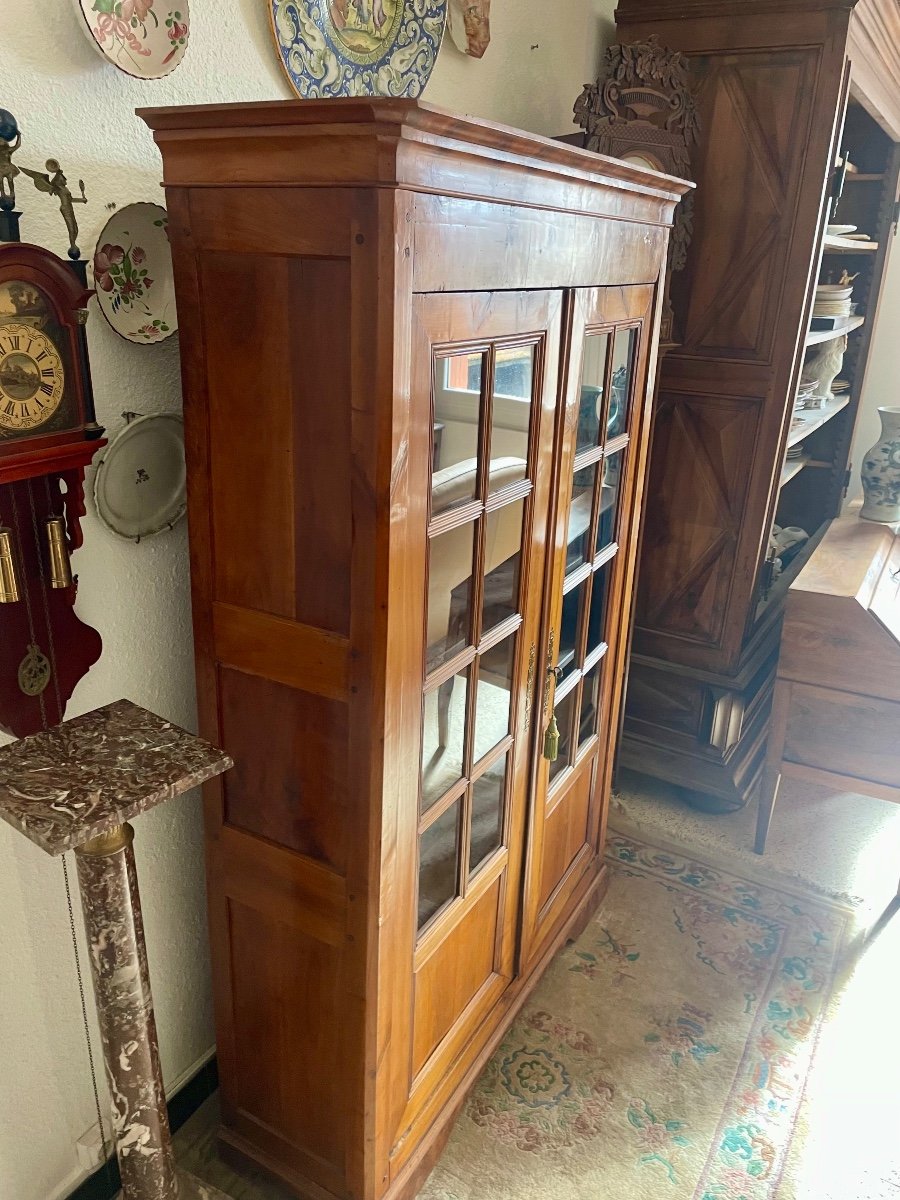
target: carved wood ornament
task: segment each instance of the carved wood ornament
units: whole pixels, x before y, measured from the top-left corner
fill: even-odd
[[[585,86],[574,107],[575,122],[585,130],[585,147],[599,153],[636,162],[691,181],[690,149],[698,140],[699,122],[694,94],[690,88],[688,61],[679,51],[662,46],[655,34],[647,40],[630,44],[616,43],[607,49],[597,82]],[[671,274],[684,268],[692,233],[693,197],[687,194],[676,212],[667,268],[665,307],[662,320],[661,341],[670,343],[674,337],[674,318],[670,300]]]

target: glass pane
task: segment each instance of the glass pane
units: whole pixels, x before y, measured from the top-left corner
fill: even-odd
[[[601,507],[596,548],[598,553],[611,544],[616,538],[623,465],[626,451],[622,450],[603,461],[603,481],[601,499]]]
[[[420,836],[418,922],[420,930],[436,912],[458,894],[459,831],[461,804],[458,800]]]
[[[469,671],[468,667],[463,673],[454,677],[424,697],[422,741],[422,810],[424,814],[463,776],[467,702]]]
[[[527,471],[529,432],[534,371],[534,346],[524,347],[503,347],[496,350],[488,492],[493,493],[526,477]]]
[[[637,332],[634,328],[618,330],[615,336],[613,350],[610,408],[607,417],[606,441],[624,433],[627,426],[629,397]]]
[[[600,690],[601,676],[604,660],[600,660],[585,676],[582,687],[581,709],[579,725],[579,746],[583,744],[597,732],[600,700]]]
[[[581,613],[584,607],[589,581],[585,581],[564,595],[563,602],[557,664],[563,671],[563,678],[567,677],[580,663],[577,659],[579,640],[578,636]]]
[[[446,661],[470,642],[471,615],[471,602],[475,523],[470,523],[431,539],[429,546],[429,587],[427,617],[426,671],[431,672]]]
[[[587,653],[588,655],[605,641],[605,621],[609,580],[612,569],[612,563],[608,563],[594,575],[588,626]]]
[[[594,490],[600,464],[594,464],[589,467],[575,472],[571,505],[569,511],[567,541],[566,572],[571,573],[590,558],[590,528]]]
[[[570,749],[572,742],[572,729],[574,717],[575,703],[578,689],[576,685],[564,698],[555,704],[555,713],[560,735],[558,758],[549,764],[549,780],[551,781],[568,765]]]
[[[576,444],[576,453],[597,446],[600,440],[600,425],[603,408],[603,394],[609,337],[608,333],[586,335],[584,342],[584,359],[582,371]]]
[[[511,700],[517,638],[513,635],[481,656],[479,662],[473,753],[473,761],[477,762],[509,733]]]
[[[482,381],[484,377],[484,355],[480,353],[465,353],[435,360],[433,374],[434,404],[432,502],[433,515],[473,500],[476,496],[478,447]]]
[[[486,518],[485,561],[482,636],[519,610],[520,553],[521,549],[525,500],[520,500],[489,513]]]
[[[489,771],[474,783],[472,791],[472,820],[469,867],[471,877],[484,860],[502,845],[503,833],[504,802],[506,786],[506,775],[508,756],[503,756]]]

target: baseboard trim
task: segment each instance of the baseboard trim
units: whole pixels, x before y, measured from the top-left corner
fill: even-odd
[[[175,1093],[170,1097],[167,1103],[170,1127],[173,1135],[216,1090],[218,1086],[217,1058],[213,1056]],[[114,1155],[107,1163],[99,1168],[68,1195],[67,1200],[114,1200],[122,1187],[117,1159]]]

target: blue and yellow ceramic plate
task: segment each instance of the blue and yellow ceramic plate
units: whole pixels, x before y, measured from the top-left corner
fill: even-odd
[[[282,65],[295,92],[301,98],[380,95],[398,97],[415,97],[421,94],[435,64],[447,18],[447,0],[270,0],[271,22]]]

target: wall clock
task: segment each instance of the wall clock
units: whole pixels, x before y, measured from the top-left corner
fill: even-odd
[[[269,0],[271,25],[281,63],[294,92],[301,98],[375,95],[413,98],[421,94],[435,64],[447,20],[447,0]]]
[[[71,571],[70,557],[82,543],[84,469],[104,440],[95,419],[85,328],[89,295],[84,262],[79,260],[72,198],[57,162],[52,177],[13,164],[12,155],[21,143],[13,118],[3,125],[8,154],[2,154],[7,185],[0,202],[0,426],[0,728],[20,737],[59,723],[75,685],[101,655],[100,635],[80,621],[74,611],[77,582]],[[70,241],[68,262],[44,248],[17,241],[19,213],[15,211],[15,180],[20,173],[32,177],[40,191],[49,192],[59,201]]]

